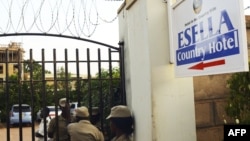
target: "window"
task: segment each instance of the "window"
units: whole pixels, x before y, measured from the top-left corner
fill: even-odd
[[[3,74],[3,65],[0,65],[0,74]]]
[[[3,80],[5,79],[1,78],[0,79],[0,85],[2,89],[3,84]]]

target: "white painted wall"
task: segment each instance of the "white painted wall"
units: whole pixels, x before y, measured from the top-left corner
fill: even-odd
[[[174,65],[169,63],[169,51],[167,9],[167,4],[162,1],[164,0],[137,0],[133,6],[129,10],[123,9],[119,14],[119,40],[125,42],[125,65],[126,85],[127,99],[128,105],[133,111],[135,118],[135,141],[196,141],[195,120],[194,101],[193,82],[192,78],[175,78],[174,73]]]

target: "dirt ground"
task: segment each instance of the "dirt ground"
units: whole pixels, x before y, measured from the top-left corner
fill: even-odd
[[[32,130],[31,126],[28,126],[26,125],[22,127],[22,141],[32,141]],[[19,126],[15,126],[10,128],[10,141],[20,141],[20,133],[19,135],[20,131]],[[4,123],[0,123],[0,140],[3,141],[7,141],[7,134],[6,125]],[[35,129],[39,128],[38,127],[38,123],[35,123]]]

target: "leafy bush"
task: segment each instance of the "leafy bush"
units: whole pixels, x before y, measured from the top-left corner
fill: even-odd
[[[228,116],[237,119],[239,119],[241,125],[242,124],[250,124],[250,73],[249,71],[247,72],[241,72],[232,74],[231,78],[227,81],[228,87],[230,89],[230,93],[228,99],[228,104],[225,109]]]

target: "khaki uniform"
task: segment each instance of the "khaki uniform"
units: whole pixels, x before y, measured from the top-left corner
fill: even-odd
[[[59,141],[69,141],[69,136],[67,131],[67,127],[68,123],[61,115],[59,116],[58,117],[58,123]],[[52,141],[57,141],[56,137],[57,135],[56,120],[56,118],[52,118],[54,119],[51,119],[48,129],[48,133],[53,133],[53,137]]]
[[[118,137],[114,137],[111,141],[133,141],[132,136],[128,136],[124,134]]]
[[[73,123],[69,124],[67,128],[68,128],[68,132],[70,136],[71,141],[104,141],[104,137],[101,131],[98,129],[87,120],[82,120],[76,123]]]

